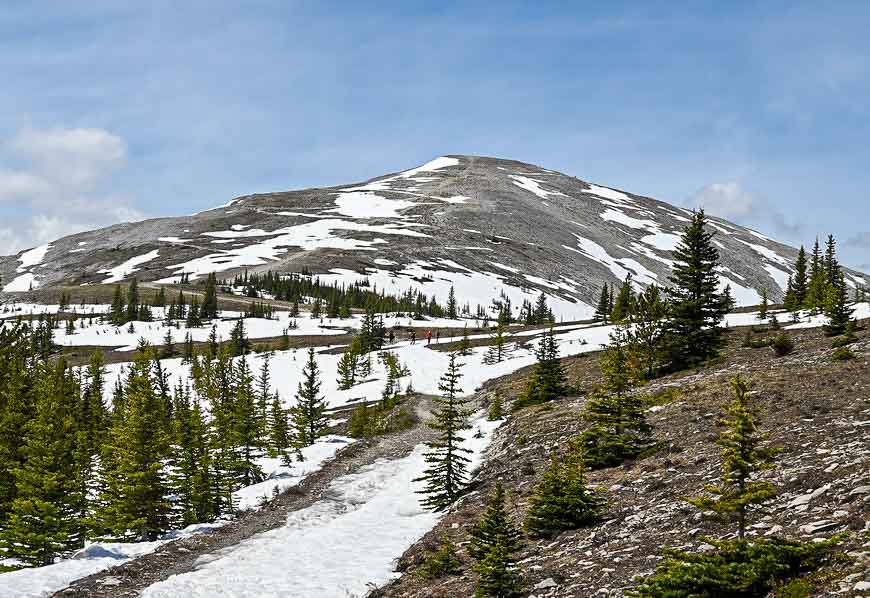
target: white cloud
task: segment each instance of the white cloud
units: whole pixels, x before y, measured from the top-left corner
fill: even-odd
[[[0,167],[0,209],[9,205],[13,214],[5,219],[6,228],[0,228],[0,254],[12,253],[34,245],[51,241],[67,235],[123,221],[141,220],[145,215],[136,208],[132,197],[109,191],[110,176],[126,162],[126,144],[122,138],[105,130],[96,128],[46,129],[27,128],[19,131],[8,142],[0,144],[0,159],[6,158],[17,167]]]
[[[698,191],[686,202],[689,207],[696,208],[704,208],[709,214],[727,219],[740,221],[758,211],[759,206],[753,195],[743,189],[738,182],[726,182],[724,183],[713,183],[704,187]]]
[[[78,189],[89,189],[101,178],[123,165],[126,155],[126,145],[123,139],[102,129],[90,128],[60,129],[29,129],[21,129],[9,143],[9,149],[17,155],[30,160],[32,168],[46,180]]]

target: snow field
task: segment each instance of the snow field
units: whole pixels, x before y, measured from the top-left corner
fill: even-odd
[[[218,596],[273,598],[292,596],[311,598],[334,598],[342,596],[363,596],[369,589],[369,583],[381,584],[392,578],[395,559],[411,544],[435,525],[440,516],[420,507],[418,491],[424,484],[413,481],[425,470],[424,446],[417,446],[409,456],[394,460],[380,460],[358,471],[335,480],[326,492],[327,497],[307,508],[290,514],[285,526],[258,535],[220,554],[218,558],[204,562],[196,571],[172,577],[145,590],[142,598],[174,598],[182,595],[194,598]],[[467,431],[464,446],[471,450],[471,469],[478,467],[492,434],[501,422],[488,422],[481,413],[474,419],[474,429]]]

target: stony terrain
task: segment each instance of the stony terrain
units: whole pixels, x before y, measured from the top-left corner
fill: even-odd
[[[842,551],[852,560],[814,576],[815,596],[862,596],[870,593],[870,333],[861,331],[854,361],[832,363],[830,343],[817,329],[793,333],[797,348],[793,354],[779,359],[768,349],[740,348],[742,329],[730,335],[728,354],[710,367],[656,381],[643,391],[659,398],[649,417],[665,447],[648,459],[591,474],[591,483],[605,491],[610,505],[602,522],[590,528],[564,533],[551,540],[527,540],[519,559],[530,597],[621,596],[634,585],[633,578],[652,572],[664,546],[700,551],[707,549],[704,537],[726,537],[732,530],[709,521],[681,498],[698,494],[700,489],[718,476],[717,420],[729,393],[729,380],[738,373],[752,381],[755,399],[765,408],[764,422],[773,444],[782,448],[776,469],[764,475],[778,487],[779,495],[769,508],[754,519],[751,536],[775,535],[804,540],[826,538],[840,531],[852,532]],[[405,553],[398,567],[404,574],[398,581],[378,591],[375,596],[409,598],[470,596],[473,592],[474,575],[463,549],[468,528],[476,522],[497,479],[509,490],[508,505],[516,520],[521,521],[531,492],[551,454],[584,428],[579,416],[584,400],[581,395],[544,406],[526,409],[512,416],[496,434],[485,464],[474,480],[474,490],[451,511],[438,526]],[[464,574],[435,581],[424,580],[414,572],[428,552],[437,548],[446,536],[459,546]],[[567,360],[571,381],[582,390],[588,389],[597,379],[597,356],[589,355]],[[486,392],[512,398],[522,390],[524,371],[490,383]]]
[[[214,270],[226,277],[243,270],[310,271],[344,283],[368,277],[371,283],[395,293],[416,285],[444,302],[448,288],[455,284],[459,298],[473,309],[478,304],[488,306],[504,287],[517,306],[545,291],[558,318],[579,319],[589,316],[604,282],[617,284],[630,273],[639,284],[667,283],[671,252],[690,212],[657,200],[587,183],[577,178],[522,162],[471,156],[449,156],[401,173],[376,178],[362,184],[243,196],[220,208],[191,216],[150,220],[72,235],[35,250],[0,259],[1,288],[8,292],[64,284],[76,286],[120,282],[135,274],[140,280],[174,282],[184,273],[195,280]],[[757,304],[762,288],[775,300],[781,297],[795,254],[793,249],[743,227],[715,218],[711,220],[722,256],[722,283],[730,284],[740,304]],[[858,273],[849,273],[849,284],[864,283]]]

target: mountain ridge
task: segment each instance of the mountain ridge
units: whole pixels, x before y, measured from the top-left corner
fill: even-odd
[[[244,270],[309,271],[329,282],[348,283],[365,279],[393,295],[415,287],[444,301],[451,285],[472,312],[479,304],[485,311],[504,292],[515,308],[544,292],[559,319],[589,318],[603,284],[618,284],[630,273],[637,285],[666,284],[671,263],[670,254],[691,211],[655,199],[600,185],[525,162],[490,157],[452,154],[405,171],[383,175],[358,183],[238,196],[224,205],[189,216],[155,218],[71,235],[43,246],[0,259],[3,292],[25,291],[37,287],[118,283],[135,275],[140,281],[177,283],[182,273],[195,280],[214,270],[225,278]],[[797,251],[758,232],[715,217],[709,217],[722,257],[721,282],[730,285],[740,305],[755,304],[765,289],[773,302],[781,299]],[[861,274],[850,271],[847,281],[853,286],[868,282]]]

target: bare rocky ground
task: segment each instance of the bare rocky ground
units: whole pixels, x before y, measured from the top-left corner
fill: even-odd
[[[342,449],[320,470],[308,476],[297,486],[271,500],[261,509],[244,513],[230,523],[211,532],[167,543],[155,552],[80,580],[53,595],[59,597],[117,598],[137,596],[147,587],[174,575],[194,570],[203,557],[217,556],[220,551],[230,548],[255,535],[284,525],[290,512],[305,508],[322,499],[329,497],[329,485],[338,478],[354,472],[381,459],[397,459],[407,456],[416,445],[431,439],[431,431],[424,423],[430,413],[431,397],[418,395],[410,399],[414,406],[414,426],[408,429],[371,440],[358,441]],[[336,411],[335,416],[347,415]]]
[[[709,521],[681,498],[699,494],[703,486],[718,479],[720,459],[715,440],[722,406],[730,397],[729,379],[740,373],[753,383],[754,396],[765,409],[763,422],[773,444],[782,448],[777,468],[763,475],[777,486],[779,496],[753,520],[751,535],[759,537],[774,535],[807,541],[825,538],[843,530],[852,533],[841,549],[849,560],[813,575],[814,596],[862,596],[870,594],[870,340],[868,332],[859,332],[860,342],[853,347],[859,358],[848,362],[832,363],[830,341],[818,330],[793,332],[797,350],[787,357],[777,358],[770,349],[740,348],[743,330],[731,332],[725,356],[708,367],[654,381],[643,392],[659,395],[661,404],[651,410],[650,419],[665,448],[647,459],[590,474],[590,482],[605,491],[609,506],[602,522],[592,527],[564,533],[550,540],[527,540],[519,559],[529,597],[619,597],[635,585],[634,578],[652,573],[665,546],[697,551],[707,549],[704,537],[726,538],[732,530]],[[430,532],[401,557],[398,568],[404,576],[373,594],[378,597],[425,598],[471,596],[476,579],[464,549],[468,528],[477,522],[496,480],[502,480],[509,493],[508,506],[517,522],[522,522],[531,492],[546,467],[550,453],[561,448],[585,427],[579,416],[585,399],[580,396],[521,411],[510,418],[496,434],[485,464],[475,478],[472,491]],[[432,582],[414,573],[428,553],[437,549],[445,537],[458,545],[464,573]],[[570,380],[583,391],[598,379],[597,355],[566,359]],[[483,392],[512,399],[521,392],[526,371],[489,383]]]

